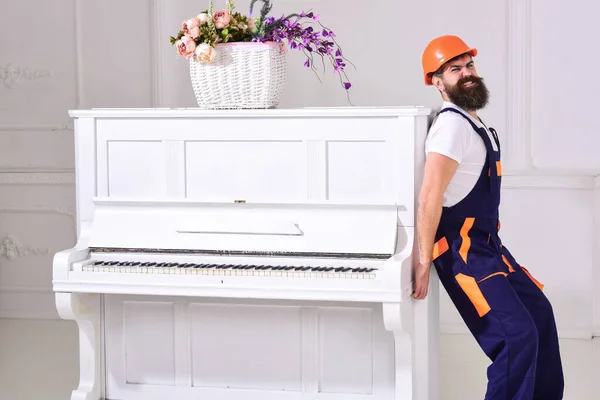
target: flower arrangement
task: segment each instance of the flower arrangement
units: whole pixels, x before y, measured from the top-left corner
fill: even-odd
[[[320,56],[324,67],[326,58],[331,64],[334,72],[339,75],[341,84],[346,91],[352,86],[345,72],[346,63],[347,59],[342,55],[342,51],[336,40],[335,33],[320,23],[318,15],[311,12],[302,12],[298,14],[283,15],[277,18],[268,15],[272,8],[272,0],[251,0],[248,17],[236,11],[233,0],[227,0],[225,9],[215,11],[213,1],[210,0],[209,7],[193,18],[183,21],[180,29],[176,37],[171,36],[170,41],[176,48],[179,55],[189,60],[193,57],[200,62],[209,63],[213,61],[218,50],[215,45],[222,43],[245,42],[272,42],[281,43],[285,40],[290,48],[303,52],[307,58],[303,65],[316,72],[314,59],[315,55]],[[262,1],[263,5],[258,16],[253,16],[253,9],[256,1]],[[319,25],[318,29],[313,28],[315,24]]]

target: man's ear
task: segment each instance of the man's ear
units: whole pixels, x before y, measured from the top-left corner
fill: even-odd
[[[432,84],[441,92],[445,91],[445,87],[442,79],[438,76],[435,76],[435,74],[432,78]]]

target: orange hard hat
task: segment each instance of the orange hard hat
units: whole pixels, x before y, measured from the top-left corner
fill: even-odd
[[[456,36],[450,35],[445,35],[436,38],[431,41],[425,49],[422,56],[422,62],[424,73],[425,85],[432,85],[430,74],[436,71],[446,62],[457,56],[467,53],[473,57],[477,55],[477,48],[470,48],[463,40]]]

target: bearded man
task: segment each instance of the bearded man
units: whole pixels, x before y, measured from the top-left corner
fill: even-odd
[[[425,84],[434,86],[443,97],[443,105],[426,138],[426,161],[422,188],[419,198],[417,225],[419,256],[415,271],[414,299],[423,299],[427,295],[431,263],[435,267],[441,282],[465,323],[482,349],[492,362],[487,371],[488,382],[485,400],[559,400],[563,398],[564,380],[556,326],[552,306],[543,292],[543,285],[535,279],[529,271],[518,263],[499,237],[499,211],[502,174],[500,144],[496,131],[483,123],[476,113],[488,104],[489,92],[483,80],[477,73],[473,59],[477,54],[477,49],[468,47],[460,37],[446,35],[430,41],[422,56]]]

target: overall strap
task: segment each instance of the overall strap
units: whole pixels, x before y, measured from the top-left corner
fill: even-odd
[[[469,117],[460,111],[454,108],[448,107],[449,108],[445,108],[439,111],[438,115],[448,111],[457,113],[458,114],[462,116],[471,124],[472,128],[476,131],[478,131],[479,128],[477,127]]]
[[[485,131],[485,128],[480,128],[466,115],[462,112],[454,108],[449,107],[443,109],[439,111],[438,115],[445,112],[454,112],[462,116],[466,120],[467,120],[474,130],[479,134],[486,145],[486,148],[488,148],[487,142],[491,143],[487,134]],[[499,149],[500,145],[497,133],[494,128],[488,128],[490,131]],[[483,129],[483,134],[482,132]]]
[[[495,129],[491,127],[488,128],[491,133],[498,148],[499,150],[500,148],[500,142],[497,133]]]
[[[485,128],[480,128],[465,114],[454,108],[448,107],[439,111],[438,115],[444,112],[454,112],[460,115],[467,120],[475,131],[483,139],[487,152],[487,159],[490,170],[496,172],[496,174],[490,174],[490,187],[491,193],[495,196],[499,196],[499,184],[497,174],[497,169],[496,162],[490,139],[487,134]],[[496,131],[490,128],[490,130],[498,147],[500,146]]]

